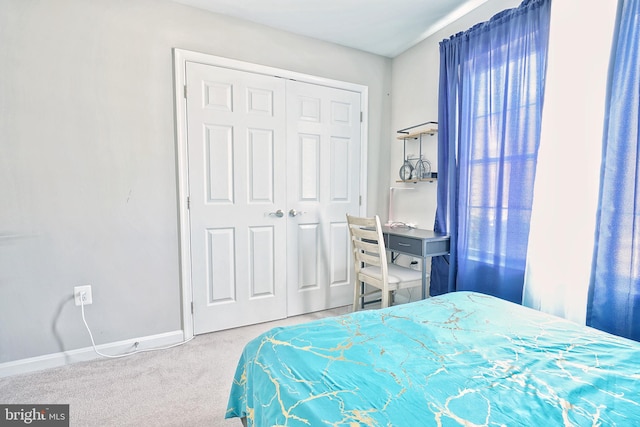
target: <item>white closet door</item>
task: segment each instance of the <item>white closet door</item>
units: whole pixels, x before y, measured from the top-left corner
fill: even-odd
[[[359,211],[361,122],[360,93],[294,81],[287,81],[287,170],[287,207],[289,216],[287,230],[287,268],[288,316],[351,304],[353,296],[352,283],[353,272],[345,213],[357,215]]]
[[[187,62],[187,116],[190,210],[191,270],[195,334],[202,333],[278,319],[286,316],[286,216],[277,216],[275,212],[286,209],[286,168],[285,83],[283,79],[197,63]]]

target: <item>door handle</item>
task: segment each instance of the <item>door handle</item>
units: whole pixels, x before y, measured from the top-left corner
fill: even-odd
[[[280,209],[278,209],[278,210],[274,212],[270,212],[269,215],[270,216],[275,216],[280,218],[284,216],[284,212]]]
[[[290,209],[289,214],[289,216],[293,217],[301,215],[307,212],[299,211],[298,211],[295,209]]]

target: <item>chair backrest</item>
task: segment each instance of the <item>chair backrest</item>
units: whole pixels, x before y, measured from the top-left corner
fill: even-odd
[[[387,289],[388,285],[388,271],[386,250],[379,217],[368,218],[352,216],[347,214],[347,221],[349,229],[354,259],[354,264],[356,275],[356,279],[375,286],[381,289]],[[380,275],[370,276],[362,273],[362,269],[368,266],[376,266],[380,268]]]

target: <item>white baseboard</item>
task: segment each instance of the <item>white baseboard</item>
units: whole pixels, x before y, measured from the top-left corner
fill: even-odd
[[[93,347],[88,347],[79,349],[45,355],[8,362],[0,363],[0,378],[62,366],[83,361],[87,361],[101,358],[103,357],[95,353]],[[163,347],[180,343],[184,340],[184,334],[182,330],[179,330],[171,332],[110,343],[95,346],[102,353],[110,355],[118,355],[133,351],[135,348],[135,342],[139,343],[137,349],[142,350]]]

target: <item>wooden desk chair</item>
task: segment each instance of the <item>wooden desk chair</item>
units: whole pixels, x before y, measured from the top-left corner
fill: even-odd
[[[389,307],[393,292],[399,289],[422,286],[422,272],[410,268],[387,262],[387,255],[379,217],[367,218],[353,216],[346,214],[352,245],[354,259],[355,279],[353,310],[357,311],[360,302],[364,301],[364,297],[373,293],[382,291],[381,302],[381,308]],[[366,292],[366,287],[361,286],[361,283],[368,284],[376,289]]]

